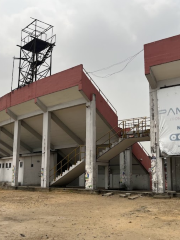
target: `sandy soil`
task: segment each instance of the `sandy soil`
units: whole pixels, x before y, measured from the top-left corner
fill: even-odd
[[[173,239],[180,239],[180,198],[158,200],[150,197],[142,197],[135,200],[129,200],[125,198],[119,198],[117,194],[110,197],[103,197],[100,195],[81,194],[68,192],[30,192],[20,191],[0,190],[0,240],[23,239],[33,240],[46,239],[108,239],[139,240],[150,239],[154,240]]]

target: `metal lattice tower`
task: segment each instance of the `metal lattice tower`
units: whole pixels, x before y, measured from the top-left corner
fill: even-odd
[[[22,87],[49,75],[51,75],[52,59],[52,51],[56,41],[56,35],[53,35],[53,26],[36,19],[34,19],[30,24],[21,31],[21,43],[20,47],[19,70],[18,84],[18,88]]]

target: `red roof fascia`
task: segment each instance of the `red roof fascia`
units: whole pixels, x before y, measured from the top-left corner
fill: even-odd
[[[82,64],[78,66],[74,67],[56,74],[50,76],[32,83],[26,86],[13,91],[12,93],[9,93],[4,96],[0,98],[0,111],[5,110],[5,109],[19,104],[36,98],[39,97],[59,91],[72,87],[77,86],[81,80],[82,76],[82,68],[83,70]]]
[[[145,70],[145,75],[148,75],[150,72],[150,67],[166,63],[174,61],[180,60],[180,35],[179,35],[161,40],[155,42],[149,43],[144,45],[144,50]]]
[[[78,85],[79,90],[83,91],[89,100],[93,99],[92,98],[92,94],[96,94],[96,107],[101,114],[112,127],[116,126],[118,123],[118,118],[117,116],[102,96],[83,72],[83,65],[79,65],[69,69],[37,81],[24,87],[18,89],[11,92],[0,98],[0,111],[4,110],[11,107],[22,103],[28,101],[35,99],[39,97],[59,91],[73,87]]]

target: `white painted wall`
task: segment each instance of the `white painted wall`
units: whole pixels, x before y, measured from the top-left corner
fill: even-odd
[[[26,155],[22,157],[19,158],[19,167],[18,182],[20,185],[29,186],[34,186],[39,185],[40,187],[41,179],[41,154],[36,154],[38,155],[33,154],[28,156]],[[0,159],[1,168],[0,169],[0,182],[6,182],[10,184],[12,180],[12,158],[2,158],[4,159]],[[54,167],[54,164],[57,164],[57,157],[56,153],[51,153],[50,158],[50,169]],[[9,163],[11,163],[11,168],[6,168],[6,163],[7,163],[9,167]],[[20,162],[22,162],[22,167],[20,167]],[[2,164],[4,163],[4,168],[2,168]]]
[[[0,169],[0,182],[6,182],[10,184],[12,180],[12,158],[2,158],[4,159],[0,159],[1,168]],[[21,168],[19,168],[18,184],[23,185],[23,174],[24,170],[23,167]],[[21,160],[22,161],[24,161],[20,158],[19,161],[19,165]],[[9,169],[9,163],[11,163],[11,167]],[[6,164],[8,164],[8,168],[6,168]],[[4,163],[4,168],[2,168],[2,166]],[[24,167],[24,164],[23,165]]]

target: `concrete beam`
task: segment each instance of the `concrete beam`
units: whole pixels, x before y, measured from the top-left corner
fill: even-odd
[[[21,125],[29,132],[33,135],[39,140],[42,142],[42,138],[41,134],[40,134],[37,132],[25,122],[23,121],[21,121]],[[51,143],[51,149],[54,150],[54,147]]]
[[[6,109],[6,113],[14,120],[16,121],[17,119],[17,115],[13,113],[10,109]]]
[[[6,135],[13,140],[14,139],[14,135],[12,134],[4,128],[2,128],[4,127],[0,128],[0,132],[1,131]],[[20,145],[24,148],[30,152],[33,152],[33,149],[24,143],[25,142],[20,141]]]
[[[1,153],[6,156],[7,156],[11,155],[2,149],[0,149],[0,153]]]
[[[67,108],[74,107],[80,105],[86,104],[87,101],[85,99],[81,98],[82,99],[79,99],[63,103],[57,105],[51,106],[47,108],[48,111],[52,111],[59,110]]]
[[[47,112],[47,107],[38,99],[40,98],[35,98],[35,103],[43,112]]]
[[[25,122],[23,121],[21,121],[21,125],[29,132],[33,135],[39,140],[42,141],[42,136],[31,127]]]
[[[157,87],[157,81],[153,73],[152,69],[150,69],[150,74],[146,75],[146,79],[147,78],[152,89],[156,89]]]
[[[82,99],[79,99],[72,101],[56,105],[55,105],[48,107],[47,106],[47,111],[52,111],[59,110],[72,107],[84,104],[86,104],[87,101],[85,99],[81,98]],[[10,117],[12,118],[12,121],[10,122],[12,122],[16,121],[13,119],[17,117],[17,120],[23,120],[27,118],[28,118],[42,114],[42,109],[39,109],[39,110],[18,116],[16,116],[11,110],[11,117],[13,114],[14,118]],[[9,124],[9,119],[1,122],[0,121],[0,126],[3,126]],[[46,109],[44,108],[43,108],[44,110]]]
[[[73,148],[77,148],[79,145],[76,143],[72,144],[68,144],[60,145],[55,145],[54,148],[56,149],[60,149]]]
[[[8,149],[13,152],[13,147],[10,146],[4,142],[5,141],[0,140],[0,144],[7,148]]]
[[[80,145],[84,145],[84,142],[73,132],[57,117],[54,113],[51,113],[51,119],[65,132],[76,142]]]

